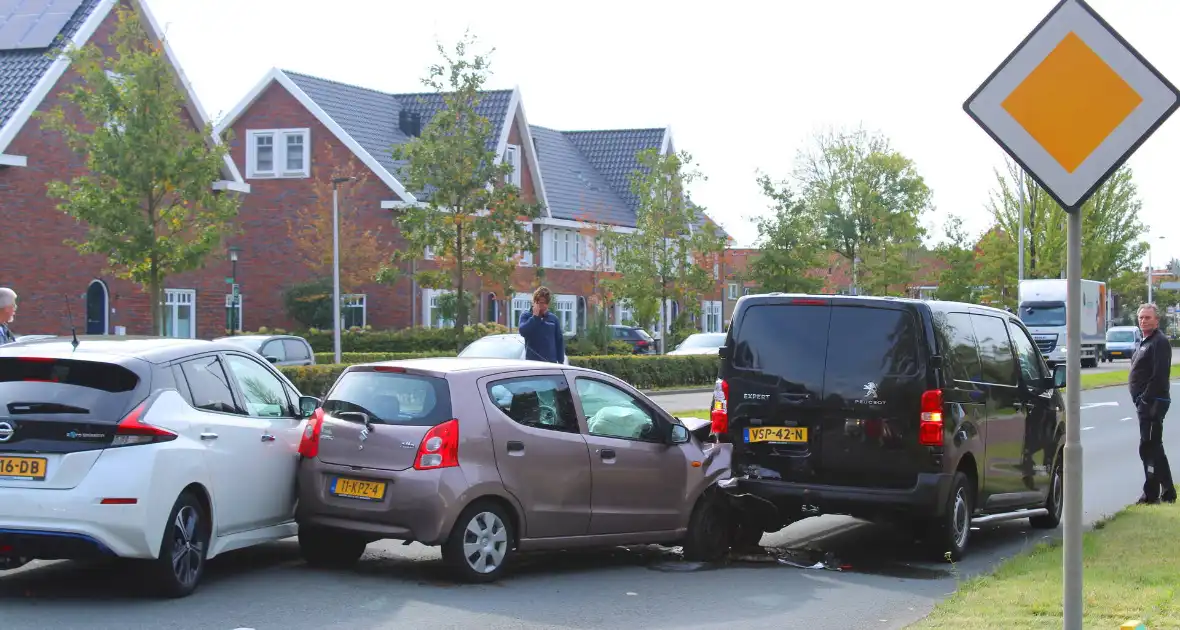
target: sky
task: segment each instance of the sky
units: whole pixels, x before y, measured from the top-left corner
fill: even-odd
[[[863,128],[886,135],[897,150],[909,157],[932,190],[935,209],[923,220],[931,234],[939,237],[947,214],[962,216],[969,231],[980,233],[991,225],[986,205],[1006,155],[963,111],[962,104],[1055,5],[1057,0],[798,0],[727,3],[653,0],[570,4],[522,0],[516,2],[347,0],[147,0],[208,112],[215,119],[229,111],[273,66],[389,92],[422,91],[420,80],[437,59],[436,43],[452,44],[468,29],[493,56],[489,89],[520,87],[529,123],[565,130],[670,126],[678,149],[688,151],[707,180],[696,183],[692,197],[744,247],[756,242],[755,218],[769,210],[755,181],[760,172],[779,180],[790,178],[799,151],[821,130]],[[1180,116],[1164,124],[1128,162],[1135,174],[1157,265],[1180,255],[1180,218],[1176,217],[1175,156],[1180,140]],[[1090,0],[1090,4],[1167,78],[1180,85],[1180,48],[1173,43],[1180,12],[1178,0]]]

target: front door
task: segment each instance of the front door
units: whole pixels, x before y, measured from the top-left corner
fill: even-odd
[[[1018,471],[1026,488],[1047,496],[1056,452],[1056,409],[1055,390],[1042,385],[1048,374],[1041,355],[1024,329],[1014,322],[1008,321],[1009,330],[1020,367],[1020,394],[1024,417],[1024,434],[1021,460]]]
[[[297,453],[301,422],[297,412],[297,401],[291,401],[279,377],[257,360],[236,354],[226,354],[226,364],[236,383],[239,396],[251,418],[267,422],[268,426],[255,438],[261,445],[258,485],[266,490],[256,507],[260,512],[263,525],[279,524],[289,519],[293,512],[296,498],[296,476],[298,461]]]
[[[518,501],[525,513],[524,536],[528,538],[582,536],[588,533],[591,511],[591,466],[586,441],[579,431],[579,423],[567,381],[560,373],[549,372],[505,378],[491,377],[480,380],[479,386],[490,428],[496,464],[505,487]]]
[[[106,286],[100,281],[94,281],[89,285],[86,295],[86,335],[100,335],[107,334],[107,317],[109,310]]]
[[[593,482],[590,534],[597,535],[642,532],[671,531],[680,526],[681,506],[685,497],[689,469],[688,459],[681,447],[668,445],[664,438],[669,427],[657,412],[631,394],[603,380],[580,376],[575,379],[575,390],[586,426]]]

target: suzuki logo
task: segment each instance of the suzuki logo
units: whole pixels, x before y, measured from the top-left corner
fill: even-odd
[[[0,442],[7,442],[12,438],[15,432],[15,429],[13,425],[7,422],[0,422]]]

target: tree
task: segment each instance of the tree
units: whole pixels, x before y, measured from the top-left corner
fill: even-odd
[[[764,193],[773,203],[774,216],[757,218],[758,242],[758,253],[748,265],[741,280],[754,282],[764,291],[815,293],[822,290],[824,281],[810,273],[821,266],[821,256],[824,250],[823,239],[824,234],[817,217],[803,200],[797,197],[787,183],[776,184],[764,175],[759,177],[758,183]]]
[[[940,300],[974,303],[978,302],[981,294],[979,282],[980,277],[976,252],[977,240],[972,240],[964,230],[961,217],[950,215],[945,227],[945,240],[935,248],[935,254],[944,263],[945,268],[939,273],[935,297]]]
[[[631,187],[638,200],[636,229],[629,233],[612,232],[606,235],[608,249],[614,252],[615,269],[619,276],[608,283],[616,296],[631,304],[636,321],[643,327],[657,321],[660,329],[661,353],[668,338],[668,317],[660,317],[664,305],[674,299],[686,305],[688,312],[699,310],[699,297],[715,285],[712,264],[704,262],[725,249],[725,240],[713,223],[704,220],[704,210],[689,201],[686,189],[694,181],[703,176],[695,170],[689,153],[663,154],[650,148],[637,154],[640,167],[631,174]]]
[[[287,230],[297,256],[302,264],[313,272],[315,280],[290,287],[285,296],[288,314],[305,325],[331,327],[332,307],[333,237],[333,178],[354,176],[354,181],[338,187],[340,272],[341,294],[355,293],[364,285],[376,281],[386,255],[379,240],[380,230],[366,230],[361,227],[362,217],[371,210],[358,201],[369,179],[369,171],[359,165],[353,156],[346,162],[313,168],[312,200],[287,221]]]
[[[48,196],[60,200],[58,208],[88,226],[84,241],[66,241],[81,253],[105,255],[112,273],[139,284],[148,294],[155,333],[165,334],[163,288],[167,276],[199,268],[230,231],[239,206],[238,197],[213,191],[212,184],[219,179],[227,149],[223,143],[214,142],[211,124],[194,129],[185,113],[186,98],[160,42],[149,38],[133,10],[117,6],[117,25],[110,39],[115,55],[105,59],[102,50],[94,44],[62,51],[82,80],[70,86],[62,99],[76,109],[81,119],[59,106],[43,115],[44,128],[61,133],[71,149],[85,156],[88,173],[69,182],[53,181],[48,185]]]
[[[817,135],[813,149],[800,151],[795,175],[802,187],[803,198],[825,227],[825,240],[828,248],[853,264],[853,287],[862,279],[875,289],[892,290],[899,281],[908,282],[916,267],[914,256],[924,232],[919,222],[930,205],[931,193],[912,161],[892,148],[888,140],[883,135],[871,135],[862,129],[851,132],[830,132]]]
[[[466,35],[450,54],[442,45],[437,46],[443,62],[431,66],[423,83],[441,96],[444,106],[415,138],[393,149],[395,158],[406,161],[402,180],[427,201],[403,211],[396,220],[407,245],[392,256],[396,263],[422,259],[430,249],[436,268],[417,271],[417,279],[422,286],[454,291],[457,343],[462,346],[463,329],[467,324],[472,301],[464,296],[470,275],[478,275],[484,285],[508,294],[512,276],[524,250],[535,251],[537,243],[522,223],[538,216],[540,206],[524,202],[517,187],[506,182],[514,166],[497,160],[491,122],[477,110],[490,67],[488,54],[468,54],[475,38]]]
[[[1112,175],[1082,207],[1082,272],[1085,279],[1110,282],[1127,271],[1139,269],[1147,251],[1147,244],[1143,240],[1146,228],[1139,218],[1141,204],[1131,168],[1123,166]],[[1066,266],[1066,212],[1031,178],[1025,177],[1024,182],[1026,240],[1024,277],[1029,278],[1061,278]],[[1009,159],[1005,174],[996,171],[997,187],[991,192],[988,208],[996,222],[1015,248],[1019,219],[1019,165]]]
[[[1017,285],[1017,255],[1014,242],[1009,235],[997,226],[985,233],[975,250],[979,261],[977,286],[981,286],[980,302],[1001,308],[1016,309],[1018,294]]]

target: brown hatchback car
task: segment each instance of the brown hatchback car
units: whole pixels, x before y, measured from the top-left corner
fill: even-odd
[[[729,547],[723,513],[711,487],[729,473],[729,445],[709,442],[707,421],[673,418],[625,382],[596,371],[535,362],[494,359],[437,358],[355,365],[343,372],[311,419],[300,446],[298,522],[300,548],[309,565],[348,566],[360,559],[368,543],[384,538],[441,546],[444,560],[464,581],[488,582],[499,578],[515,552],[648,543],[684,545],[686,558],[714,558]]]

